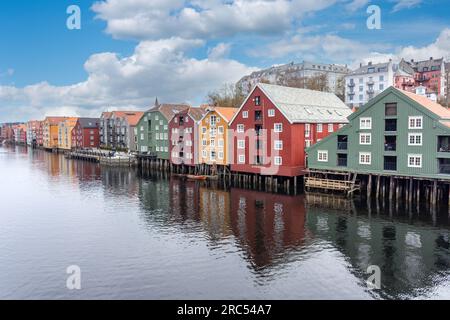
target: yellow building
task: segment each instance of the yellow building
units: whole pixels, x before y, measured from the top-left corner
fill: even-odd
[[[43,147],[47,149],[54,149],[58,148],[59,138],[58,140],[59,130],[59,123],[67,119],[66,117],[47,117],[43,122]]]
[[[79,118],[73,117],[65,119],[65,120],[60,122],[58,128],[58,149],[65,150],[71,150],[72,148],[72,131],[75,126],[76,126],[78,119]]]
[[[207,164],[228,165],[232,158],[230,152],[228,142],[232,140],[229,136],[229,123],[238,109],[236,108],[214,107],[210,107],[204,117],[200,120],[199,131],[199,164]]]

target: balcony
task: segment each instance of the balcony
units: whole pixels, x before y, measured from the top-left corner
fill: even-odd
[[[367,92],[367,94],[372,95],[375,93],[374,89],[369,89],[365,92]]]
[[[262,111],[255,111],[255,121],[262,121],[263,119]]]
[[[384,150],[390,152],[396,151],[396,143],[397,137],[395,136],[385,136]]]
[[[437,151],[440,152],[450,152],[450,136],[438,136],[438,140]]]
[[[388,119],[386,120],[385,121],[385,131],[388,132],[396,132],[397,130],[397,119]]]
[[[396,171],[397,169],[397,157],[391,156],[385,156],[384,159],[384,170],[389,171]]]
[[[347,167],[348,163],[347,158],[347,154],[338,154],[337,161],[337,166],[340,167]]]
[[[355,87],[355,83],[354,82],[350,82],[349,84],[348,82],[348,87],[352,88]]]
[[[339,135],[337,141],[337,149],[340,150],[348,150],[348,136]]]
[[[255,128],[255,132],[256,136],[262,136],[263,129],[262,125],[256,125]]]
[[[370,80],[365,83],[369,86],[372,86],[376,83],[372,80]]]

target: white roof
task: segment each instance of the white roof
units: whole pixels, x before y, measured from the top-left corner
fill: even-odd
[[[344,104],[336,95],[332,93],[302,89],[261,83],[257,85],[267,96],[291,123],[305,122],[308,123],[320,122],[329,123],[348,123],[347,117],[352,113],[349,107]]]

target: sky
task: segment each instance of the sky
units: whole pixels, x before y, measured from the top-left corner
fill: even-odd
[[[200,104],[206,101],[207,94],[227,83],[234,83],[244,76],[259,69],[285,63],[307,61],[346,64],[354,68],[361,62],[406,59],[450,58],[450,7],[447,0],[390,0],[380,1],[358,0],[88,0],[4,0],[0,5],[0,122],[40,119],[50,115],[95,116],[106,110],[147,110],[158,96],[159,102]],[[67,8],[72,5],[79,6],[81,14],[81,30],[68,30],[66,22],[68,18]],[[380,7],[381,29],[367,28],[368,8],[371,4]]]

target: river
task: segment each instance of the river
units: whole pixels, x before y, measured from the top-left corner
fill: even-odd
[[[97,164],[68,160],[60,155],[19,147],[0,147],[0,299],[450,299],[450,227],[447,209],[434,219],[426,212],[416,212],[411,215],[407,211],[372,207],[370,212],[363,203],[330,197],[292,196],[237,189],[225,190],[206,186],[201,182],[192,182],[168,177],[143,175],[136,170],[101,167]],[[66,285],[68,267],[74,265],[81,269],[81,290],[69,290]],[[381,273],[381,288],[372,290],[367,284],[369,266],[379,266]]]

